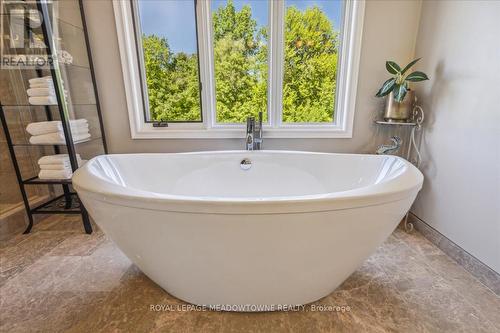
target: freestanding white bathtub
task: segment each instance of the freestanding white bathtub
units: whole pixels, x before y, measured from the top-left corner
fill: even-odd
[[[240,311],[270,310],[312,302],[329,294],[360,266],[363,262],[391,233],[409,209],[422,185],[423,176],[414,166],[401,158],[390,156],[339,154],[279,151],[219,151],[198,153],[105,155],[94,158],[77,171],[73,178],[73,184],[85,206],[98,225],[141,270],[169,293],[190,303]]]

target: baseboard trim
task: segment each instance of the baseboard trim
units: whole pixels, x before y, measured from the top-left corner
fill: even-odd
[[[408,221],[412,223],[416,229],[426,238],[435,245],[466,270],[474,276],[487,287],[493,291],[496,295],[500,296],[500,274],[495,271],[468,252],[456,244],[431,226],[414,214],[410,212]]]

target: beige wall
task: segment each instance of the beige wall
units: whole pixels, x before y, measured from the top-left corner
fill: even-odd
[[[291,149],[334,152],[372,152],[375,144],[380,143],[375,138],[378,130],[372,123],[381,101],[373,97],[379,86],[387,76],[384,66],[386,60],[390,58],[403,63],[411,59],[413,55],[421,1],[368,1],[366,5],[361,59],[353,139],[265,139],[266,149]],[[243,139],[178,140],[174,139],[142,140],[131,140],[128,116],[126,105],[112,4],[110,0],[102,1],[84,1],[96,73],[97,81],[110,153],[145,152],[175,152],[200,150],[239,149],[243,148]]]
[[[417,54],[424,57],[420,66],[431,78],[430,84],[419,84],[418,94],[423,101],[427,116],[425,136],[423,143],[423,171],[425,175],[424,187],[414,207],[414,212],[423,220],[495,270],[500,273],[500,36],[500,1],[424,1],[416,49]]]

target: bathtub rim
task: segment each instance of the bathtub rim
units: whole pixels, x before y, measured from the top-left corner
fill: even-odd
[[[85,199],[91,199],[120,206],[162,211],[193,213],[235,214],[269,214],[298,213],[329,211],[349,209],[371,206],[402,200],[417,195],[423,184],[423,175],[415,166],[401,157],[391,155],[389,156],[404,162],[406,168],[400,175],[380,183],[344,191],[299,196],[256,198],[203,197],[166,194],[125,187],[110,182],[90,174],[86,165],[78,169],[73,176],[73,188]],[[90,163],[103,156],[124,156],[131,157],[135,155],[176,155],[243,154],[247,155],[263,153],[294,154],[333,155],[364,157],[383,156],[370,154],[355,154],[276,150],[249,151],[239,150],[223,150],[219,151],[210,151],[171,153],[108,154],[96,156],[86,163]]]

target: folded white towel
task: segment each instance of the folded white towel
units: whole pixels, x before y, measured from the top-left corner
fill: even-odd
[[[69,162],[61,164],[40,164],[39,167],[42,170],[71,170],[71,166]]]
[[[27,90],[27,93],[29,97],[39,97],[53,95],[55,96],[55,91],[53,87],[49,87],[51,88],[31,88]]]
[[[37,122],[31,123],[27,125],[26,130],[29,134],[34,135],[39,135],[51,133],[58,132],[62,131],[63,129],[61,121],[43,121],[41,122]],[[78,129],[88,129],[88,121],[83,118],[80,119],[70,120],[70,126],[72,131]]]
[[[72,176],[72,171],[70,170],[41,170],[37,176],[41,179],[70,179]]]
[[[57,105],[57,99],[55,95],[50,95],[46,96],[39,96],[29,97],[29,104],[34,105]]]
[[[70,170],[71,172],[71,165],[69,161],[65,161],[64,163],[60,164],[40,164],[39,166],[41,170]],[[80,167],[87,161],[85,160],[79,160],[78,163],[78,167]]]
[[[39,144],[65,144],[65,138],[64,133],[58,132],[56,133],[51,133],[40,135],[31,136],[29,140],[30,144],[36,145]],[[74,144],[75,143],[86,141],[92,136],[89,134],[77,134],[72,136]]]
[[[54,155],[49,155],[41,157],[38,161],[39,166],[40,165],[45,164],[45,165],[50,164],[59,164],[66,163],[66,161],[69,165],[69,155],[67,154],[56,154]],[[76,154],[77,159],[80,163],[82,160],[80,154]]]
[[[53,86],[54,84],[55,83],[51,80],[53,79],[44,79],[40,78],[40,80],[36,81],[31,81],[34,79],[29,80],[29,85],[30,87],[37,86]]]
[[[89,133],[89,126],[87,125],[83,126],[71,126],[71,133],[74,135],[80,135]]]
[[[78,126],[71,126],[70,124],[70,129],[72,134],[74,135],[78,135],[85,134],[89,133],[89,127],[88,125]],[[55,130],[50,130],[46,128],[47,129],[33,130],[27,132],[31,134],[32,135],[43,135],[53,133],[64,133],[63,129],[62,128],[58,130],[54,131]]]
[[[29,88],[35,89],[38,88],[47,88],[54,89],[54,84],[51,82],[46,82],[48,83],[43,83],[31,84],[30,83]]]
[[[88,125],[84,125],[82,126],[70,126],[70,130],[73,136],[78,135],[90,134]],[[34,135],[42,135],[54,133],[59,133],[63,134],[64,133],[63,129],[62,129],[55,132],[40,132],[36,134],[31,134]]]
[[[49,82],[52,83],[52,76],[48,75],[43,77],[33,78],[28,80],[29,84],[41,84]]]

